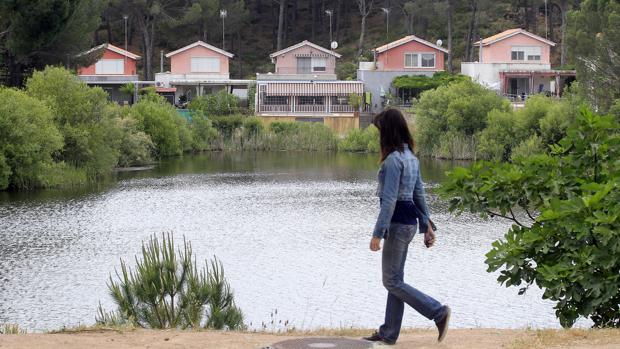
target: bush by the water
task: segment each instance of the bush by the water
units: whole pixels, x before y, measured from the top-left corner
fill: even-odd
[[[520,286],[519,294],[525,293],[532,284],[544,289],[543,298],[555,301],[556,315],[564,327],[571,327],[579,317],[589,317],[596,327],[620,327],[620,220],[620,162],[620,126],[613,116],[598,116],[586,109],[582,109],[559,142],[551,147],[550,153],[514,157],[513,162],[478,162],[470,168],[458,168],[451,172],[441,190],[450,201],[450,211],[457,212],[469,211],[487,216],[507,217],[514,223],[502,240],[494,241],[492,250],[486,255],[489,272],[500,271],[498,281],[508,286]],[[532,116],[531,123],[536,124],[538,116]],[[497,114],[500,119],[505,115]]]
[[[420,75],[404,75],[396,77],[393,81],[392,84],[395,88],[409,90],[414,96],[418,96],[421,92],[434,89],[441,86],[445,86],[451,83],[461,81],[469,80],[470,78],[464,75],[454,74],[446,72],[436,72],[432,76]]]
[[[63,137],[54,124],[52,111],[42,102],[25,94],[24,92],[12,89],[0,88],[0,117],[0,190],[11,188],[28,189],[41,186],[51,179],[46,174],[55,165],[53,158],[63,147]]]
[[[108,284],[110,294],[117,306],[117,310],[108,312],[100,304],[96,321],[100,324],[130,324],[137,327],[158,329],[169,328],[203,328],[236,330],[245,328],[242,311],[235,305],[233,293],[224,275],[223,265],[217,259],[206,261],[204,266],[199,269],[190,243],[184,240],[182,248],[176,249],[172,234],[162,234],[161,241],[154,236],[142,246],[142,259],[136,259],[136,266],[133,270],[121,259],[121,271],[116,273],[117,281],[111,275]]]
[[[91,180],[110,172],[117,164],[119,153],[121,134],[116,122],[114,109],[119,107],[108,101],[106,92],[97,87],[93,88],[88,86],[64,68],[49,67],[42,71],[36,71],[26,83],[26,92],[31,96],[43,102],[51,109],[53,118],[63,137],[64,145],[57,158],[70,165],[84,170]]]
[[[223,90],[216,93],[205,96],[199,96],[195,98],[189,103],[188,108],[191,111],[192,115],[199,114],[211,117],[213,116],[230,115],[238,112],[238,97]]]
[[[527,100],[524,107],[517,110],[512,109],[507,100],[489,90],[470,81],[463,81],[423,93],[414,110],[416,116],[415,121],[417,132],[415,136],[421,155],[454,159],[484,159],[509,160],[516,155],[533,154],[546,151],[550,145],[558,141],[565,136],[568,125],[573,122],[583,101],[579,97],[567,92],[561,101],[541,95],[530,96]]]
[[[351,152],[380,152],[379,135],[379,131],[373,124],[363,130],[352,130],[347,134],[345,138],[341,140],[338,146],[339,150]]]
[[[148,135],[154,143],[156,151],[155,153],[158,158],[182,154],[184,150],[191,148],[192,141],[190,132],[186,121],[176,110],[173,106],[163,100],[158,100],[154,101],[146,99],[142,99],[127,110],[128,117],[136,120],[138,129]]]
[[[439,87],[434,90],[423,92],[418,103],[414,108],[416,132],[415,138],[421,155],[448,158],[475,158],[475,144],[473,140],[476,134],[487,127],[487,114],[494,109],[503,112],[509,112],[511,107],[509,102],[492,91],[472,81],[466,80]],[[463,154],[454,154],[455,149],[461,151],[466,150]]]

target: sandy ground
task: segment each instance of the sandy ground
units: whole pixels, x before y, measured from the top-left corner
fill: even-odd
[[[96,329],[64,332],[60,333],[15,335],[0,335],[0,348],[23,348],[34,349],[39,348],[94,349],[113,348],[117,349],[134,348],[147,348],[151,349],[166,348],[237,349],[259,349],[280,341],[295,338],[310,337],[338,336],[356,338],[369,331],[353,330],[333,331],[327,330],[314,333],[278,334],[260,333],[228,332],[203,331],[199,332],[180,331],[118,330]],[[435,330],[411,330],[403,332],[397,345],[390,348],[417,348],[454,349],[459,348],[494,349],[500,348],[515,349],[561,348],[584,349],[588,348],[607,349],[620,349],[620,330],[572,330],[566,331],[544,330],[540,331],[528,330],[463,329],[451,330],[443,343],[437,344]]]

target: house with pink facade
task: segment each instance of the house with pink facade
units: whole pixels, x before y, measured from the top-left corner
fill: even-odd
[[[138,81],[139,77],[137,71],[137,61],[142,58],[135,54],[108,43],[105,43],[80,54],[78,57],[83,57],[96,56],[95,63],[88,66],[82,66],[77,68],[77,73],[78,77],[89,85],[102,87],[108,94],[111,100],[124,104],[128,103],[132,100],[132,96],[120,92],[120,87],[127,83],[134,83]]]
[[[174,104],[180,104],[186,101],[190,101],[197,96],[212,94],[223,90],[234,94],[243,99],[247,99],[247,90],[251,80],[230,79],[230,61],[235,55],[202,41],[198,41],[165,55],[170,61],[170,71],[155,74],[155,85],[159,92],[174,93]]]
[[[360,108],[355,108],[349,104],[349,97],[352,93],[363,97],[363,83],[358,81],[344,81],[338,80],[335,72],[336,61],[342,55],[308,41],[304,41],[269,55],[275,66],[274,71],[266,74],[257,74],[257,91],[255,99],[256,114],[266,122],[279,121],[293,121],[320,122],[330,126],[340,133],[344,133],[352,128],[359,128],[359,116]]]
[[[391,96],[398,96],[405,104],[412,98],[411,91],[399,91],[392,86],[392,82],[396,77],[406,75],[416,75],[431,76],[437,72],[444,71],[445,56],[449,51],[441,46],[439,41],[436,45],[414,35],[410,35],[373,49],[373,62],[360,62],[357,74],[357,79],[365,83],[366,89],[371,95],[371,108],[374,113],[381,110]]]
[[[552,69],[550,61],[551,50],[556,44],[551,41],[519,28],[507,30],[479,41],[474,44],[479,49],[478,62],[462,62],[461,67],[461,73],[470,77],[475,81],[508,97],[514,101],[523,101],[528,95],[540,93],[558,96],[562,93],[564,86],[574,80],[576,73],[571,70],[558,70]]]

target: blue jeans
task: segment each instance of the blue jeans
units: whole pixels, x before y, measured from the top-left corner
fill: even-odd
[[[383,285],[388,291],[385,319],[384,323],[379,330],[379,335],[388,340],[392,341],[396,341],[399,335],[401,327],[404,309],[404,303],[406,303],[428,319],[437,321],[443,318],[445,311],[444,306],[433,298],[423,293],[404,282],[404,268],[408,251],[408,247],[414,236],[416,231],[416,225],[406,225],[393,223],[391,224],[384,242],[382,256],[382,271]]]

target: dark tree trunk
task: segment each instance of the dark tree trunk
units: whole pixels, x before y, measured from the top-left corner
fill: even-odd
[[[340,36],[341,20],[342,16],[341,15],[344,10],[342,2],[342,0],[338,0],[337,2],[336,9],[336,13],[335,28],[334,37],[336,41],[340,41]]]
[[[357,55],[358,57],[362,55],[364,47],[365,32],[366,22],[366,16],[362,16],[361,21],[360,35],[358,45],[358,50]]]
[[[279,0],[279,5],[278,26],[277,39],[276,50],[278,51],[282,49],[283,42],[284,36],[284,20],[285,14],[286,0]]]
[[[154,30],[155,26],[153,18],[146,18],[142,17],[144,18],[139,19],[139,24],[142,36],[142,42],[144,57],[143,62],[143,78],[146,80],[152,80],[153,78],[152,68],[154,35]]]
[[[466,38],[466,42],[465,55],[464,57],[465,61],[471,61],[473,54],[473,43],[475,39],[474,37],[475,29],[477,21],[477,0],[470,0],[469,5],[471,12],[471,16]]]
[[[311,39],[314,43],[315,40],[316,30],[316,17],[317,13],[316,8],[316,0],[311,0],[310,5],[311,15],[312,19],[311,28]]]
[[[569,8],[568,0],[560,0],[561,16],[561,50],[560,65],[563,66],[566,64],[567,48],[565,43],[566,41],[567,16]]]
[[[453,27],[452,29],[453,22],[454,0],[447,0],[447,4],[448,28],[447,27],[448,33],[448,53],[447,64],[448,72],[453,73],[453,63],[452,44]]]

